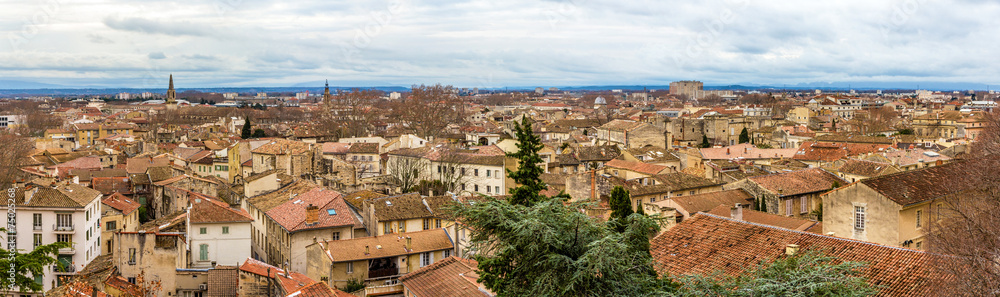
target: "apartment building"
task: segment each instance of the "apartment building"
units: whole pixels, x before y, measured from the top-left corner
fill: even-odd
[[[16,232],[7,237],[7,244],[25,252],[30,251],[39,246],[59,242],[71,242],[72,246],[58,250],[56,257],[59,263],[44,268],[44,275],[30,275],[47,291],[60,284],[58,277],[74,275],[92,260],[101,254],[101,233],[100,224],[102,207],[101,202],[102,194],[95,190],[76,184],[65,184],[61,183],[50,186],[31,184],[15,191],[15,208],[13,212]],[[36,295],[29,293],[17,293],[22,296],[31,296]],[[3,207],[5,212],[11,213],[6,203]]]

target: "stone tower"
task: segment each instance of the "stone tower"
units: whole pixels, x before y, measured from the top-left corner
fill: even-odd
[[[167,92],[166,105],[168,110],[176,110],[177,106],[176,97],[176,93],[174,87],[172,76],[172,74],[171,73],[169,80],[169,84]]]
[[[329,88],[328,80],[327,79],[325,86],[325,88],[323,98],[323,103],[328,106],[333,103],[331,101],[331,96]]]

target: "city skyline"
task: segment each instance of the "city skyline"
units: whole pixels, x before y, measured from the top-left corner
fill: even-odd
[[[7,42],[0,47],[0,78],[5,88],[64,87],[162,88],[170,72],[185,80],[184,87],[294,87],[329,79],[341,86],[403,86],[440,83],[472,88],[549,86],[664,85],[676,80],[697,79],[709,85],[819,86],[869,88],[918,88],[937,84],[939,89],[986,89],[997,84],[996,39],[1000,21],[988,17],[1000,11],[1000,3],[969,1],[942,3],[919,1],[813,3],[726,1],[699,3],[620,3],[604,1],[557,1],[502,3],[475,1],[432,3],[418,1],[273,3],[247,0],[222,0],[213,2],[180,4],[163,1],[112,1],[83,4],[52,2],[8,4],[0,14]]]

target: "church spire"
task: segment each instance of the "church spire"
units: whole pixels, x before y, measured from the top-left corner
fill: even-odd
[[[172,75],[171,73],[169,80],[169,84],[168,88],[167,93],[166,103],[170,104],[172,103],[176,103],[176,94],[174,89],[173,78],[172,80]]]
[[[330,93],[328,80],[326,80],[325,88],[323,98],[323,103],[326,104],[330,104],[331,102],[330,97],[331,99],[331,95]]]

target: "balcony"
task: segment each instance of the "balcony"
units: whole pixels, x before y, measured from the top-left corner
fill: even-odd
[[[58,254],[63,255],[75,255],[76,252],[75,247],[70,247],[66,248],[63,248],[58,250]]]
[[[59,275],[68,274],[74,274],[76,273],[76,269],[75,265],[68,264],[61,267],[59,266],[61,265],[52,265],[52,270],[55,274]]]
[[[68,233],[74,232],[74,225],[70,224],[71,225],[60,225],[54,224],[53,227],[53,231],[56,232],[70,232]]]
[[[368,277],[370,279],[380,278],[383,277],[394,276],[398,274],[398,268],[385,268],[381,269],[369,270]]]
[[[402,293],[404,288],[402,284],[397,282],[392,283],[394,284],[390,284],[375,286],[369,286],[365,288],[365,295],[370,296],[396,294]]]
[[[43,229],[42,225],[33,225],[33,231],[42,231]]]

